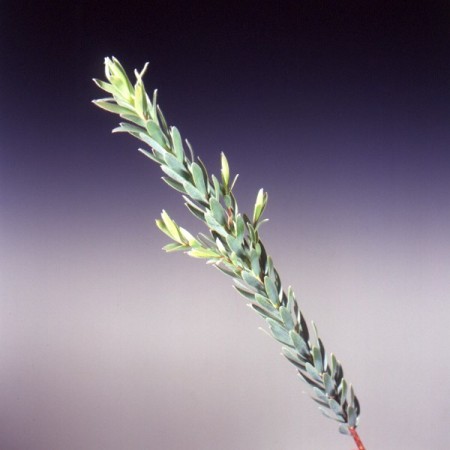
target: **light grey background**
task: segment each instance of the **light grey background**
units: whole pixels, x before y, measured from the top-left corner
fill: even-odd
[[[154,199],[147,211],[108,198],[109,211],[90,218],[65,215],[48,220],[41,216],[30,222],[7,221],[2,234],[1,273],[1,368],[0,387],[2,448],[10,450],[153,449],[163,450],[250,449],[350,449],[353,443],[346,437],[338,435],[335,423],[322,417],[290,364],[281,357],[279,345],[257,329],[264,324],[230,286],[230,280],[215,269],[181,254],[165,254],[160,250],[166,239],[153,225],[152,218],[158,216],[160,202],[183,224],[195,224],[175,202]],[[449,352],[448,341],[450,250],[446,215],[419,224],[398,220],[383,228],[374,223],[375,216],[356,210],[351,214],[338,207],[324,210],[285,208],[283,196],[275,190],[262,236],[279,269],[285,285],[292,284],[307,318],[316,321],[328,352],[333,351],[343,364],[347,379],[353,383],[362,405],[360,433],[369,449],[447,449],[449,442]]]

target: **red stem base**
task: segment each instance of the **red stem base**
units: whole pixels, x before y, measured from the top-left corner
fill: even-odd
[[[350,433],[354,440],[357,446],[357,450],[366,450],[355,428],[349,427],[349,429]]]

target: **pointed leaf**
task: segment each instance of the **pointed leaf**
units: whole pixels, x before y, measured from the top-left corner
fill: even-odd
[[[172,188],[184,194],[185,193],[184,186],[180,183],[179,183],[168,177],[162,177],[163,181],[167,184]]]
[[[181,176],[187,181],[189,180],[189,175],[183,163],[184,162],[179,161],[175,156],[168,152],[167,151],[164,155],[164,157],[165,161],[169,167]]]
[[[324,373],[323,376],[323,380],[325,388],[326,391],[329,396],[334,396],[335,392],[335,388],[334,381],[331,376],[327,373]]]
[[[187,193],[191,198],[195,200],[204,201],[205,197],[197,188],[193,186],[190,182],[186,181],[184,184],[184,187]]]
[[[309,349],[307,343],[303,340],[301,336],[293,330],[290,330],[290,335],[295,347],[301,356],[308,360],[312,357],[310,357]]]
[[[222,151],[221,156],[221,171],[222,181],[225,188],[227,190],[228,185],[230,177],[229,165],[226,157],[224,153]]]
[[[186,180],[183,176],[176,172],[171,168],[170,167],[163,164],[162,166],[161,164],[161,170],[172,179],[176,181],[178,183],[182,185],[184,192],[185,194],[186,192],[185,186]]]
[[[290,312],[286,307],[282,306],[279,309],[280,314],[282,318],[286,328],[287,329],[291,330],[294,329],[294,324],[291,313]]]
[[[118,105],[115,103],[111,103],[111,101],[103,100],[93,100],[92,103],[93,103],[97,106],[109,112],[115,113],[118,114],[132,114],[133,112],[132,110]]]
[[[209,204],[210,203],[211,210],[215,219],[217,220],[219,224],[224,225],[226,224],[226,215],[224,210],[222,206],[218,200],[217,202],[217,199],[211,196]]]
[[[191,166],[191,171],[193,178],[194,184],[197,189],[203,196],[206,195],[206,185],[204,177],[203,171],[199,165],[200,164],[198,164],[194,162]]]
[[[291,347],[292,347],[292,343],[289,334],[285,329],[284,327],[280,325],[280,323],[272,319],[268,318],[267,323],[269,324],[270,330],[274,338],[278,341],[282,343]]]
[[[246,271],[243,271],[242,273],[242,277],[245,282],[250,286],[254,288],[261,289],[262,287],[262,282],[251,273]]]
[[[173,126],[171,129],[171,135],[173,144],[173,148],[176,158],[181,162],[185,161],[184,160],[184,152],[182,140],[181,136],[178,129],[177,128]]]
[[[264,283],[265,289],[269,298],[274,305],[278,305],[279,303],[279,295],[275,285],[271,278],[265,275],[264,279]]]
[[[251,300],[254,300],[254,294],[246,290],[239,287],[240,286],[233,285],[233,289],[234,287],[242,296]]]
[[[162,248],[167,252],[171,252],[185,250],[186,248],[185,246],[177,243],[170,243],[166,245]]]

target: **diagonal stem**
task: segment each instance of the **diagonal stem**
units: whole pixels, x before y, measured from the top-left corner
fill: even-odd
[[[355,428],[351,427],[349,427],[349,429],[350,433],[354,440],[357,446],[357,450],[366,450],[366,449],[359,436]]]

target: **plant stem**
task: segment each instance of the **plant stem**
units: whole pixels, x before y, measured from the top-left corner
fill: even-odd
[[[280,277],[259,236],[259,226],[266,221],[260,219],[266,207],[268,196],[262,188],[258,191],[252,219],[245,214],[239,213],[237,201],[232,191],[237,177],[230,183],[229,165],[225,155],[221,153],[221,182],[214,174],[210,177],[202,161],[195,157],[189,142],[185,141],[190,153],[190,157],[186,153],[182,138],[176,127],[169,127],[157,103],[157,90],[153,95],[153,101],[146,92],[142,80],[147,64],[140,73],[135,71],[137,81],[134,88],[124,69],[116,58],[105,58],[105,73],[108,81],[94,80],[99,87],[113,96],[94,101],[96,105],[125,119],[113,132],[125,132],[146,143],[152,150],[138,149],[146,156],[158,164],[166,175],[162,178],[169,186],[182,193],[186,205],[192,214],[207,226],[210,236],[200,233],[196,237],[180,226],[163,210],[156,224],[160,230],[170,237],[172,242],[163,247],[167,252],[182,251],[195,258],[204,258],[235,281],[234,288],[252,303],[248,305],[263,317],[270,329],[270,334],[283,345],[282,353],[296,368],[302,380],[311,386],[313,393],[312,398],[320,405],[320,409],[325,416],[340,422],[339,432],[352,436],[359,450],[366,450],[355,430],[360,411],[359,402],[350,383],[345,379],[342,365],[332,353],[328,360],[323,343],[313,322],[314,337],[311,335],[292,288],[283,289]]]
[[[350,434],[351,434],[357,446],[357,450],[366,450],[366,449],[359,436],[355,428],[351,427],[349,427]]]

